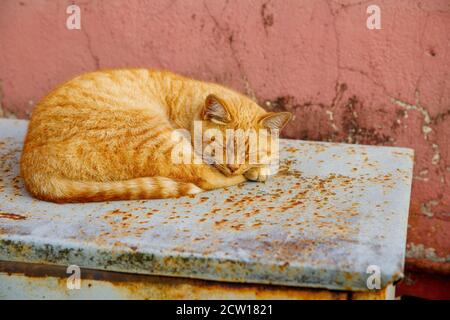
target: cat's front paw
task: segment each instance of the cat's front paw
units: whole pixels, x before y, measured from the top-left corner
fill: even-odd
[[[262,167],[255,167],[248,170],[244,175],[248,180],[261,182],[265,182],[271,174],[271,172],[270,167],[266,167],[264,166]]]

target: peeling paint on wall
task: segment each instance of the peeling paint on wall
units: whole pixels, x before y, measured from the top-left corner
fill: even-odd
[[[415,245],[414,243],[410,243],[408,246],[407,255],[408,258],[420,259],[424,259],[435,262],[450,262],[450,255],[449,255],[442,257],[437,255],[435,249],[433,248],[426,248],[423,244]]]

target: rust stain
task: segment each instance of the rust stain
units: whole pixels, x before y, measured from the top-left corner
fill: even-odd
[[[0,219],[2,218],[6,219],[17,220],[24,220],[28,218],[22,215],[10,213],[0,212]]]
[[[82,268],[82,290],[87,290],[100,287],[107,287],[112,296],[119,296],[125,298],[142,299],[270,299],[328,300],[333,299],[343,300],[348,299],[349,293],[345,291],[332,291],[320,289],[299,288],[275,285],[269,285],[249,284],[192,279],[172,277],[141,275],[101,271]],[[13,262],[0,262],[0,272],[6,272],[9,276],[26,275],[30,288],[37,287],[44,288],[49,278],[56,278],[58,285],[56,289],[65,297],[67,293],[67,276],[65,267]],[[50,290],[56,290],[52,286]]]

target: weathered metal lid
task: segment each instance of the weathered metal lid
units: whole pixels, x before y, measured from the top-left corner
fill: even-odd
[[[16,120],[0,120],[0,260],[65,265],[73,264],[88,268],[132,273],[164,275],[249,283],[265,283],[344,290],[367,290],[368,266],[376,266],[381,272],[382,287],[402,278],[413,161],[413,151],[409,149],[288,140],[282,140],[282,173],[265,183],[250,183],[179,199],[59,205],[35,200],[28,195],[19,176],[18,162],[27,122]]]

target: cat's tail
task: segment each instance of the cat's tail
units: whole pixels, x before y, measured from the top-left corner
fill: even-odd
[[[61,203],[88,202],[118,200],[160,199],[163,198],[174,198],[187,195],[192,195],[204,191],[192,183],[179,182],[165,177],[142,177],[123,181],[103,182],[75,181],[67,179],[55,178],[46,181],[48,182],[35,190],[38,192],[33,192],[35,188],[28,188],[36,197],[43,200]]]

